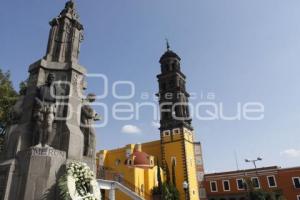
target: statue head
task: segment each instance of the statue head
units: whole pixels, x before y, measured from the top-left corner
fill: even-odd
[[[71,1],[66,2],[65,7],[65,9],[71,8],[72,9],[76,8],[75,7],[74,1],[73,0],[69,0]]]
[[[46,83],[49,85],[51,85],[55,79],[55,77],[53,73],[49,73],[47,77]]]
[[[89,102],[94,102],[96,99],[96,95],[92,93],[89,93],[87,96],[86,100]]]

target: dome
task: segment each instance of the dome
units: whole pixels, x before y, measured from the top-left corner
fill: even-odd
[[[147,153],[138,151],[136,151],[133,153],[134,161],[134,165],[137,166],[141,165],[142,166],[147,166],[151,165],[150,161],[150,157]]]
[[[168,50],[161,56],[160,61],[161,63],[162,61],[163,60],[167,58],[178,58],[176,59],[181,60],[181,58],[174,52],[170,50]]]

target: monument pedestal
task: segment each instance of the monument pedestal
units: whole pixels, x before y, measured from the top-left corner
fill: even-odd
[[[83,90],[86,89],[85,77],[86,69],[82,66],[78,64],[79,52],[79,48],[83,38],[83,27],[80,21],[73,1],[69,0],[59,15],[50,22],[51,29],[50,30],[47,51],[44,57],[30,66],[26,94],[19,100],[14,113],[20,113],[14,117],[14,123],[8,128],[8,132],[5,141],[5,153],[0,156],[0,200],[59,200],[57,186],[59,178],[65,173],[66,164],[70,161],[82,161],[87,163],[94,172],[96,168],[95,161],[95,155],[90,155],[86,156],[83,151],[84,145],[84,134],[81,129],[81,124],[84,120],[82,113],[83,102],[87,100],[83,96]],[[43,148],[35,146],[40,143],[52,146],[48,148]],[[95,144],[91,142],[90,146],[95,149]],[[83,125],[92,126],[91,123]]]
[[[3,179],[6,179],[6,188],[1,192],[0,190],[0,198],[2,193],[2,200],[12,200],[10,199],[27,200],[58,199],[59,194],[56,186],[59,178],[64,172],[64,168],[66,161],[66,153],[62,151],[57,150],[50,148],[45,148],[33,147],[27,150],[19,152],[16,159],[5,165],[6,163],[0,164],[0,170],[3,169]],[[4,198],[4,193],[6,195]]]

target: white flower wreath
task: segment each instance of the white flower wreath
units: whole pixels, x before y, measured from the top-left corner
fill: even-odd
[[[60,190],[60,194],[63,200],[100,200],[101,198],[101,194],[96,179],[94,178],[94,174],[92,170],[88,167],[86,163],[78,162],[72,162],[68,164],[67,165],[67,173],[60,178],[59,180],[59,184],[58,185]]]

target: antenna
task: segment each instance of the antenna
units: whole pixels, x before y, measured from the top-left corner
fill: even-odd
[[[239,165],[238,161],[237,154],[236,150],[234,150],[234,153],[236,165],[237,170],[239,170]]]

